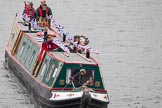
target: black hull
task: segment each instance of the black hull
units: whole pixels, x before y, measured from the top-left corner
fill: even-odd
[[[52,95],[49,89],[43,85],[27,70],[16,58],[12,56],[7,48],[6,47],[5,54],[5,61],[7,65],[7,66],[14,74],[19,80],[26,88],[31,95],[34,99],[36,106],[36,107],[41,108],[82,108],[80,107],[81,103],[81,99],[79,98],[74,100],[64,101],[55,102],[48,99],[52,96]],[[108,108],[107,105],[107,103],[101,103],[95,100],[92,100],[89,105],[88,108]]]

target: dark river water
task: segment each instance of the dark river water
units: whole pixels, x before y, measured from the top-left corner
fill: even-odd
[[[53,14],[57,22],[65,27],[64,30],[69,32],[72,36],[76,34],[82,34],[87,36],[90,40],[90,46],[100,51],[100,55],[96,55],[100,61],[105,80],[106,87],[109,92],[110,100],[109,108],[162,108],[162,0],[47,0],[47,4],[52,8]],[[12,73],[6,70],[5,69],[3,64],[4,60],[4,51],[11,29],[14,17],[16,12],[22,12],[24,5],[22,0],[1,0],[0,7],[0,76],[0,108],[34,108],[34,105],[30,101],[30,97],[24,88],[17,80]],[[39,4],[39,0],[32,0],[36,8]]]

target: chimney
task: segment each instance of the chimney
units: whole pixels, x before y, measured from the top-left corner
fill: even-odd
[[[31,23],[29,22],[28,28],[29,26],[29,31],[31,31]]]
[[[47,31],[48,31],[46,27],[44,30],[44,37],[48,36],[47,35]]]
[[[91,50],[87,49],[86,54],[86,58],[90,58],[90,51]]]
[[[63,33],[63,42],[67,41],[66,40],[66,34]]]

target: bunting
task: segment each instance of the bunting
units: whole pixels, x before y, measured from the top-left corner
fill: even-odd
[[[64,35],[66,35],[66,41],[67,41],[71,44],[78,48],[81,48],[85,50],[89,50],[91,52],[98,54],[99,52],[100,51],[90,48],[92,47],[79,45],[78,44],[73,42],[72,36],[69,35],[69,32],[65,32],[64,30],[64,26],[62,26],[56,23],[56,19],[55,21],[54,17],[50,16],[46,16],[48,17],[46,18],[51,20],[52,27],[53,27],[57,30],[59,34]]]
[[[65,32],[64,30],[64,26],[62,26],[56,22],[57,21],[53,18],[55,17],[49,16],[46,18],[51,20],[51,24],[53,28],[54,27],[57,31],[58,34],[62,35],[66,35],[66,41],[71,45],[73,45],[78,48],[84,49],[85,51],[89,50],[89,51],[97,54],[100,52],[97,50],[93,49],[90,47],[86,45],[87,46],[79,45],[78,46],[77,42],[73,42],[73,40],[72,36],[69,35],[69,32]],[[23,14],[18,13],[17,15],[19,16],[27,22],[32,24],[30,25],[35,29],[41,33],[43,39],[43,37],[44,33],[40,27],[38,25],[36,21],[29,19],[31,18],[27,16],[29,15]],[[51,41],[61,48],[66,52],[70,52],[68,48],[63,45],[58,39],[55,38]]]

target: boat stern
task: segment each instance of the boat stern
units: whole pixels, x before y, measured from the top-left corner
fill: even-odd
[[[52,104],[54,104],[55,107],[59,107],[74,108],[84,108],[88,106],[88,108],[107,108],[107,107],[109,103],[109,98],[107,92],[98,92],[85,89],[82,91],[74,91],[76,90],[68,91],[51,91],[51,95],[52,94],[50,98],[49,99]]]

